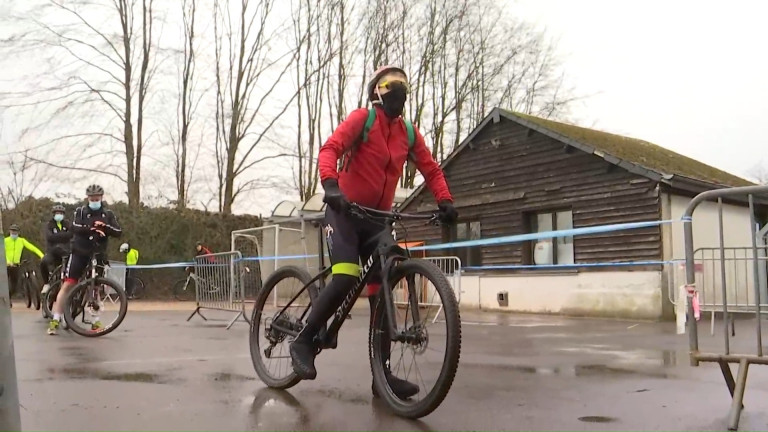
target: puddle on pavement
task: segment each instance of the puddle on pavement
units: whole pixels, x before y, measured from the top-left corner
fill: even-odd
[[[106,373],[97,375],[98,379],[112,381],[132,382],[151,383],[162,383],[166,382],[163,377],[157,374],[138,372],[134,372],[130,373]]]
[[[610,366],[603,364],[587,364],[581,365],[549,367],[520,365],[474,365],[485,368],[492,367],[521,373],[543,375],[579,377],[620,376],[635,376],[659,378],[669,378],[671,375],[665,371],[641,369],[633,369]]]
[[[251,406],[250,410],[252,423],[249,429],[260,430],[303,430],[307,428],[310,422],[310,418],[307,410],[290,392],[266,388],[263,388],[257,392],[249,402]]]
[[[623,363],[630,367],[633,366],[661,366],[668,367],[677,365],[678,361],[678,355],[677,351],[671,350],[650,350],[644,349],[624,350],[608,345],[600,345],[593,344],[558,349],[561,351],[571,353],[586,354],[604,356],[611,356],[619,363]],[[687,354],[682,356],[687,362]]]
[[[359,405],[365,405],[370,404],[371,398],[370,396],[364,396],[358,393],[344,392],[338,389],[329,389],[326,388],[322,389],[315,389],[305,392],[309,395],[320,395],[324,398],[330,398],[339,401]]]
[[[156,383],[160,384],[169,382],[170,380],[163,376],[158,374],[142,372],[109,372],[97,369],[78,366],[76,367],[48,368],[48,371],[51,376],[62,376],[66,379],[81,380],[93,379],[94,380],[113,381],[142,383]]]
[[[585,416],[577,418],[579,421],[591,423],[612,423],[617,421],[618,419],[612,417],[602,416]]]
[[[234,381],[238,382],[253,381],[256,379],[252,377],[239,374],[233,373],[223,372],[218,373],[210,375],[213,381],[226,382],[230,382]]]

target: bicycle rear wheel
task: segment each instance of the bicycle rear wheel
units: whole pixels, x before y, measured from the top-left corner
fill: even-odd
[[[183,279],[176,282],[173,287],[172,291],[174,298],[178,301],[192,301],[196,300],[196,283],[194,279],[190,279],[188,285],[187,283],[188,279]]]
[[[42,283],[40,282],[40,278],[36,270],[32,270],[30,274],[30,282],[32,286],[33,302],[36,310],[41,310],[41,297]]]
[[[127,286],[131,286],[132,294],[132,299],[140,299],[144,295],[145,287],[143,280],[137,277],[129,277],[126,283]]]
[[[62,284],[61,278],[56,280],[56,281],[52,283],[48,292],[43,296],[42,301],[42,314],[44,318],[49,319],[53,318],[52,308]]]
[[[268,278],[257,296],[251,318],[249,341],[252,362],[257,375],[269,388],[288,389],[302,380],[294,373],[288,346],[295,338],[273,327],[273,323],[297,332],[301,330],[311,307],[311,298],[316,298],[317,288],[314,284],[309,286],[307,291],[301,289],[313,279],[306,270],[291,265],[279,269]]]
[[[121,324],[127,313],[127,297],[123,288],[113,280],[101,277],[97,277],[80,282],[74,286],[65,300],[64,317],[68,327],[79,335],[87,337],[96,337],[103,336],[112,332]],[[106,322],[101,321],[101,317],[107,315],[114,318]],[[100,322],[101,326],[96,325]]]
[[[404,330],[407,340],[400,342],[390,340],[384,298],[380,292],[376,300],[376,306],[369,333],[369,357],[376,391],[397,415],[409,418],[420,418],[434,411],[443,401],[451,387],[458,367],[461,344],[461,330],[459,308],[451,285],[438,267],[426,260],[410,259],[399,264],[390,271],[389,281],[391,289],[404,291],[406,295],[401,308],[395,307],[395,317],[398,330]],[[396,396],[389,383],[392,377],[403,379],[417,385],[419,390],[417,394],[404,400]],[[432,293],[434,297],[425,302],[418,300],[422,293]],[[425,363],[420,367],[416,358],[424,358]],[[433,371],[435,363],[441,365],[439,370]],[[402,344],[402,348],[393,348],[393,344]],[[440,344],[445,345],[445,349],[439,349]],[[393,302],[396,296],[392,293]],[[433,329],[427,328],[434,325]]]
[[[32,291],[32,283],[30,278],[27,274],[22,277],[22,283],[26,298],[26,302],[27,308],[31,308],[33,302],[34,294]]]

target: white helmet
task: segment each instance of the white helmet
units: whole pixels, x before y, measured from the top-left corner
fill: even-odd
[[[128,243],[124,243],[120,245],[119,251],[122,253],[124,253],[128,251],[129,249],[129,245]]]

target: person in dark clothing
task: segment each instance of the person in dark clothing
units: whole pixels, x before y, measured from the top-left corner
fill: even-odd
[[[64,304],[62,300],[67,298],[68,290],[76,284],[87,267],[91,257],[96,256],[100,263],[105,263],[107,259],[106,255],[109,237],[121,237],[122,231],[114,213],[103,205],[102,201],[104,190],[101,186],[93,184],[86,189],[87,205],[80,207],[76,210],[72,225],[73,238],[72,243],[72,250],[64,274],[64,278],[60,292],[53,306],[54,318],[49,322],[48,334],[55,335],[62,317]],[[94,330],[101,328],[101,322],[96,318],[91,325]]]
[[[49,280],[51,271],[62,263],[62,258],[70,254],[70,244],[73,234],[71,230],[71,222],[65,218],[65,208],[61,205],[55,205],[52,209],[52,217],[43,227],[46,244],[46,252],[40,264],[41,273],[44,285],[42,291],[43,294],[47,293],[50,288]]]

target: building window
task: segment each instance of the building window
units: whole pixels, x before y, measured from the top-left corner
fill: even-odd
[[[560,237],[558,238],[548,238],[530,242],[530,252],[526,257],[526,264],[544,265],[549,264],[574,264],[574,250],[573,237]],[[542,212],[529,214],[528,219],[530,228],[530,232],[535,233],[573,229],[573,215],[571,210],[558,211]]]
[[[456,241],[477,240],[481,238],[481,222],[476,220],[474,221],[465,221],[459,222],[453,227],[449,241]],[[482,247],[476,246],[474,247],[467,247],[457,248],[453,250],[453,255],[459,257],[463,266],[482,266]]]

